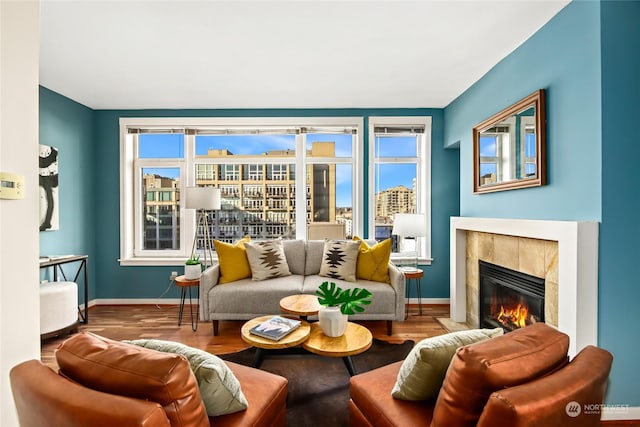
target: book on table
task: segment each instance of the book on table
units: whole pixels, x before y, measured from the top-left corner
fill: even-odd
[[[261,337],[277,341],[290,333],[296,329],[301,325],[301,321],[280,316],[274,316],[250,329],[250,333]]]

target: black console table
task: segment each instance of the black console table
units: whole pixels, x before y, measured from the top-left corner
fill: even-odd
[[[84,310],[81,310],[78,306],[78,312],[83,324],[88,324],[88,275],[87,271],[88,267],[88,255],[74,255],[70,256],[46,257],[40,259],[40,269],[49,267],[53,267],[53,281],[58,281],[59,273],[65,281],[69,281],[62,267],[62,265],[70,263],[79,263],[72,281],[77,283],[77,280],[81,273],[84,273]]]

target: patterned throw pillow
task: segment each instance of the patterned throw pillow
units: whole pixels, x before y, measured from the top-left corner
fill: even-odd
[[[379,282],[390,283],[389,270],[389,263],[392,246],[392,242],[390,238],[370,246],[363,240],[360,237],[356,236],[352,239],[356,241],[361,241],[361,245],[356,266],[356,278],[361,279]]]
[[[356,282],[356,264],[361,243],[358,241],[343,241],[327,240],[324,244],[324,248],[322,258],[322,262],[319,274],[321,276],[348,281]]]
[[[286,259],[282,243],[280,240],[271,240],[268,241],[245,243],[245,247],[252,274],[252,280],[257,281],[291,275]]]
[[[218,259],[220,271],[219,284],[231,282],[242,279],[251,277],[251,269],[248,261],[244,244],[250,241],[250,236],[245,236],[234,244],[225,243],[214,239],[214,244]]]

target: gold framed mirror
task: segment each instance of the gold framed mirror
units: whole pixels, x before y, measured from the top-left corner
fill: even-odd
[[[475,126],[473,129],[474,193],[482,193],[546,185],[546,132],[545,93],[543,88],[539,90]]]

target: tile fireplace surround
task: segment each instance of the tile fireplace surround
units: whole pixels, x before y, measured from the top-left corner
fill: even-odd
[[[534,265],[543,266],[533,275],[546,278],[546,306],[545,315],[547,321],[570,336],[569,354],[573,356],[586,345],[597,345],[598,222],[553,221],[464,217],[452,217],[450,223],[451,276],[450,289],[450,306],[451,319],[456,322],[466,323],[477,328],[477,309],[467,312],[468,287],[472,303],[477,305],[477,284],[467,285],[467,276],[472,282],[478,278],[471,265],[467,271],[467,257],[475,263],[479,252],[491,253],[486,261],[531,274]],[[467,249],[467,235],[475,247]],[[500,254],[514,253],[515,257],[511,256],[506,258]],[[530,258],[537,253],[542,259],[538,260]],[[497,245],[508,245],[507,249]],[[487,248],[487,241],[492,245]]]

